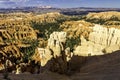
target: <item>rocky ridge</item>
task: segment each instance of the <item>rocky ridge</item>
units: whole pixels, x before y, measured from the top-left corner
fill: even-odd
[[[60,27],[64,30],[63,31],[67,32],[69,38],[73,38],[80,37],[80,35],[82,35],[87,38],[89,34],[92,30],[91,28],[88,28],[94,26],[94,24],[87,22],[83,20],[78,20],[80,21],[68,21],[64,22]]]
[[[116,19],[114,18],[120,19],[120,13],[116,11],[108,11],[110,12],[106,12],[94,13],[90,13],[86,16],[87,18],[85,19],[92,19],[90,20],[95,19],[99,19],[97,20],[101,19],[106,20]]]

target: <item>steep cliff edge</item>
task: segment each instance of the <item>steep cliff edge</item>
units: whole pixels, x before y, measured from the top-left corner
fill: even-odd
[[[115,51],[120,49],[120,35],[119,37],[120,32],[119,25],[103,25],[95,24],[81,20],[79,21],[67,21],[63,23],[60,27],[64,30],[63,31],[67,32],[68,38],[66,42],[69,42],[69,48],[72,44],[72,47],[71,48],[75,49],[74,52],[74,54],[79,54],[77,55],[81,56],[102,55],[109,53],[111,53]],[[98,14],[99,17],[99,14],[103,14],[102,13],[96,13],[96,15]],[[108,14],[112,13],[113,12],[108,12]],[[107,14],[107,12],[104,13]],[[117,11],[116,13],[118,13]],[[94,19],[94,16],[93,17]]]
[[[76,54],[85,56],[102,55],[107,53],[111,53],[120,49],[120,37],[119,33],[120,35],[120,30],[116,28],[112,27],[112,28],[105,27],[100,25],[96,25],[93,27],[92,28],[93,31],[89,34],[89,37],[87,41],[82,35],[81,40],[81,45],[77,47],[75,51],[74,51]]]
[[[61,73],[65,73],[67,69],[67,54],[65,52],[65,44],[67,35],[66,32],[53,32],[50,36],[49,40],[48,38],[48,43],[46,48],[39,48],[38,47],[37,52],[34,56],[33,54],[33,60],[38,61],[36,62],[41,62],[41,66],[48,66],[47,69],[52,71],[55,72]],[[68,55],[70,55],[69,52]]]

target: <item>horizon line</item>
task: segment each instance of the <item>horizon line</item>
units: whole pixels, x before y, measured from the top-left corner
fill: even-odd
[[[64,9],[69,8],[99,8],[103,9],[101,8],[108,9],[120,9],[120,7],[93,7],[85,6],[81,7],[83,6],[78,7],[80,6],[76,7],[57,7],[53,6],[55,7],[51,6],[50,8],[56,8],[60,9],[60,8]],[[0,7],[0,9],[14,9],[12,8],[16,9],[14,8],[19,8],[32,7],[40,8],[41,7],[41,8],[46,6],[46,7],[50,5],[43,5],[45,6],[22,6],[10,7],[2,7],[4,8]]]

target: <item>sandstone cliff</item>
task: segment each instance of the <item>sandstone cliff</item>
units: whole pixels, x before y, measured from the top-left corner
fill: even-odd
[[[114,27],[110,28],[104,27],[100,25],[96,25],[92,28],[93,30],[89,35],[89,37],[87,41],[84,37],[81,37],[81,45],[77,47],[75,51],[74,50],[75,54],[76,54],[84,56],[102,55],[107,53],[111,53],[115,51],[120,49],[120,37],[119,33],[120,35],[120,30],[116,28],[112,28]]]
[[[70,50],[70,48],[66,48],[65,45],[66,40],[67,36],[66,32],[53,32],[50,36],[49,40],[48,38],[48,43],[46,48],[38,48],[36,53],[37,54],[33,55],[33,60],[38,61],[36,62],[41,62],[41,66],[49,66],[46,68],[54,72],[62,73],[66,73],[68,67],[67,63],[68,64],[67,62],[72,59],[73,54]]]

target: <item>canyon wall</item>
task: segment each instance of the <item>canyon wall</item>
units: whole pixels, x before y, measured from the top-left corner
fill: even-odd
[[[70,48],[68,47],[67,49],[65,46],[66,41],[67,37],[67,33],[65,32],[53,32],[50,36],[49,40],[48,38],[48,43],[46,48],[39,48],[37,49],[37,53],[33,56],[33,60],[40,62],[41,62],[41,66],[43,67],[46,66],[50,66],[48,67],[46,68],[49,69],[51,71],[61,73],[65,73],[67,70],[67,63],[71,58],[73,54],[74,53],[70,52]]]
[[[102,55],[107,53],[111,53],[115,51],[120,49],[120,37],[119,33],[120,35],[120,30],[116,28],[112,27],[113,28],[108,28],[101,25],[95,25],[94,27],[90,27],[94,30],[89,34],[89,37],[87,41],[82,35],[81,38],[81,45],[76,48],[74,52],[75,54],[85,56]]]

